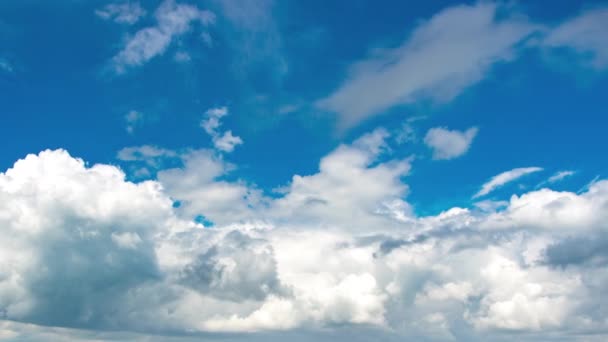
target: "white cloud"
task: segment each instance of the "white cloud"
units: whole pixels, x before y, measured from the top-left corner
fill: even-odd
[[[569,170],[564,170],[566,171],[560,171],[555,173],[555,174],[548,178],[547,182],[551,183],[555,183],[560,181],[575,174],[577,172]]]
[[[425,136],[424,141],[426,145],[433,149],[433,159],[452,159],[460,156],[464,154],[468,151],[471,144],[478,132],[478,128],[472,127],[463,132],[455,130],[450,130],[446,128],[436,127],[430,129]]]
[[[221,125],[221,118],[229,114],[227,107],[218,107],[207,110],[203,119],[200,124],[207,134],[211,136],[214,146],[217,149],[224,152],[232,152],[235,147],[243,143],[242,139],[238,136],[234,136],[230,130],[223,132],[219,132],[219,128]]]
[[[430,99],[441,102],[449,100],[460,94],[466,88],[482,80],[493,64],[512,59],[517,54],[514,46],[532,32],[536,28],[520,16],[509,16],[509,9],[503,9],[490,2],[481,2],[473,6],[461,5],[445,9],[417,27],[399,47],[374,51],[369,58],[356,63],[350,68],[347,79],[337,90],[317,103],[321,108],[338,113],[342,128],[348,128],[395,105],[413,103],[421,99]]]
[[[115,71],[119,73],[124,72],[127,68],[141,65],[153,58],[164,53],[171,43],[173,39],[182,35],[190,31],[193,23],[197,22],[206,27],[215,22],[215,16],[212,12],[205,10],[201,10],[194,6],[185,4],[178,4],[173,0],[166,0],[155,10],[156,26],[149,27],[141,29],[128,39],[124,47],[112,60],[114,65]]]
[[[166,156],[184,161],[182,166],[159,171],[157,180],[134,183],[126,181],[123,171],[111,165],[89,165],[61,150],[31,154],[0,175],[0,312],[2,318],[23,323],[0,321],[0,337],[41,340],[132,339],[163,340],[169,332],[172,339],[214,339],[212,332],[230,332],[219,338],[272,341],[295,337],[328,341],[346,339],[348,334],[361,333],[364,340],[398,340],[445,339],[490,340],[501,339],[536,340],[539,335],[560,338],[592,332],[604,338],[606,329],[605,266],[606,250],[598,247],[591,253],[580,253],[577,241],[605,235],[608,228],[608,181],[597,181],[581,194],[545,189],[514,196],[506,203],[485,206],[484,210],[453,208],[435,216],[417,217],[405,201],[408,186],[401,181],[410,168],[409,160],[386,160],[390,135],[381,128],[337,148],[322,159],[317,174],[295,177],[279,197],[267,198],[255,194],[255,188],[241,181],[226,181],[224,176],[232,167],[211,150],[176,152],[151,146],[125,149],[118,154],[123,160],[136,162]],[[200,213],[217,224],[212,229],[190,221]],[[55,327],[88,328],[96,331],[61,329]],[[120,336],[107,331],[124,331]]]
[[[205,113],[205,119],[201,123],[201,127],[210,135],[214,135],[221,124],[220,119],[228,114],[228,110],[227,107],[217,107],[209,109]]]
[[[95,10],[96,15],[105,20],[112,20],[118,23],[132,25],[138,22],[142,17],[146,15],[146,12],[141,6],[138,2],[124,2],[126,3],[113,4],[109,4],[100,9]]]
[[[536,172],[542,171],[543,169],[539,167],[527,167],[525,168],[516,168],[499,174],[491,178],[487,183],[483,184],[479,192],[474,195],[473,198],[484,196],[488,194],[498,188],[508,183],[518,179],[526,175]]]
[[[304,176],[295,175],[285,191],[287,195],[274,201],[273,206],[274,215],[283,218],[287,217],[293,222],[296,217],[298,222],[305,222],[316,225],[349,225],[352,230],[366,229],[366,227],[384,225],[388,216],[408,217],[411,213],[411,207],[401,199],[407,194],[408,187],[399,180],[410,171],[410,158],[383,163],[376,163],[381,154],[385,151],[388,132],[382,128],[362,136],[350,145],[341,145],[321,160],[318,173]]]
[[[242,144],[243,142],[241,138],[233,135],[230,130],[225,132],[220,136],[214,137],[214,146],[218,149],[225,152],[232,152],[236,146]]]
[[[158,174],[158,178],[162,183],[169,195],[176,199],[180,200],[182,204],[178,210],[181,214],[191,219],[198,215],[202,215],[217,224],[223,225],[257,218],[253,214],[262,200],[259,191],[240,182],[233,183],[219,180],[222,176],[226,175],[234,168],[211,150],[195,150],[182,155],[183,166],[162,170]]]
[[[583,57],[591,67],[598,69],[603,69],[608,67],[608,8],[603,7],[589,10],[561,24],[555,28],[549,31],[547,35],[543,41],[543,45],[550,48],[558,48],[562,47],[571,48]]]

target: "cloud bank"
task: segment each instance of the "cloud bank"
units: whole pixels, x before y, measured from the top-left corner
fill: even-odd
[[[607,256],[599,240],[597,248],[582,252],[579,247],[580,241],[605,234],[608,208],[608,181],[597,181],[581,194],[545,189],[512,196],[502,208],[483,209],[452,208],[435,216],[416,216],[405,199],[409,187],[402,181],[411,168],[411,160],[386,159],[390,138],[388,132],[380,128],[334,150],[321,160],[318,173],[294,177],[278,197],[267,197],[249,183],[222,179],[233,168],[211,150],[171,151],[149,146],[120,152],[122,160],[133,161],[179,157],[181,165],[159,171],[156,179],[134,183],[125,180],[125,173],[113,165],[89,165],[63,150],[47,151],[25,157],[0,176],[0,254],[0,310],[3,320],[2,335],[19,337],[55,334],[87,338],[86,329],[111,332],[118,329],[132,336],[159,334],[208,336],[209,340],[227,333],[235,340],[253,338],[284,339],[302,332],[326,331],[319,337],[328,341],[342,338],[360,328],[368,338],[488,340],[516,336],[521,340],[534,340],[541,332],[551,337],[606,330],[603,289]],[[537,169],[517,169],[508,175],[523,175]],[[486,189],[515,178],[503,176]],[[40,326],[57,326],[71,329],[47,331]],[[201,215],[216,225],[196,222]]]

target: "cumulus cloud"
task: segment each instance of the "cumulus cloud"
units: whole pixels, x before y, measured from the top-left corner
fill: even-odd
[[[581,56],[588,65],[596,69],[605,69],[608,65],[608,8],[604,7],[600,7],[592,10],[588,10],[578,16],[566,21],[555,28],[549,31],[543,42],[544,46],[550,48],[566,48],[571,49]]]
[[[582,251],[579,246],[608,231],[608,181],[598,180],[582,193],[544,189],[514,196],[497,206],[486,205],[483,209],[452,208],[435,216],[416,216],[405,200],[408,188],[402,181],[411,167],[409,159],[386,160],[391,138],[387,131],[380,128],[334,150],[321,160],[317,173],[294,177],[278,196],[267,198],[255,194],[255,187],[242,181],[228,181],[223,176],[233,168],[212,150],[173,151],[151,146],[125,149],[118,154],[122,160],[135,163],[164,156],[179,159],[184,164],[159,171],[157,179],[133,183],[114,165],[89,165],[62,150],[46,151],[25,157],[0,176],[0,294],[0,333],[5,338],[69,340],[101,338],[134,339],[178,339],[208,339],[261,340],[310,339],[311,333],[325,341],[340,340],[357,331],[361,340],[413,340],[428,339],[483,340],[504,338],[533,341],[541,335],[560,337],[606,330],[605,267],[604,238]],[[199,213],[217,222],[213,228],[192,221]],[[45,328],[41,326],[102,330],[92,335],[85,330]]]
[[[317,103],[319,107],[337,113],[343,128],[348,128],[393,106],[412,103],[421,99],[429,99],[440,102],[449,100],[458,95],[468,87],[482,80],[494,64],[512,59],[516,54],[515,45],[536,29],[534,26],[520,16],[509,16],[509,10],[503,10],[496,4],[488,2],[481,2],[474,5],[461,5],[445,9],[418,26],[400,46],[375,51],[366,59],[358,62],[351,66],[346,80],[337,90]]]
[[[424,139],[425,144],[433,150],[433,159],[452,159],[460,156],[464,154],[468,151],[471,144],[478,132],[478,128],[472,127],[463,132],[456,130],[450,130],[446,128],[438,127],[429,129]]]
[[[221,151],[229,153],[233,151],[235,147],[243,143],[241,138],[233,135],[231,130],[220,132],[219,128],[221,125],[221,118],[229,114],[227,107],[219,107],[217,108],[212,108],[206,111],[204,119],[202,120],[200,124],[204,131],[211,136],[215,148]]]
[[[526,175],[536,172],[542,171],[543,169],[539,167],[526,167],[524,168],[516,168],[499,174],[491,178],[487,183],[483,184],[480,190],[472,197],[475,198],[483,196],[488,194],[498,188],[508,183],[516,180]]]
[[[144,28],[138,31],[131,37],[127,41],[123,49],[116,55],[112,59],[113,64],[116,72],[120,73],[125,71],[129,67],[140,66],[155,57],[164,53],[170,45],[174,39],[190,31],[193,23],[198,23],[203,26],[207,26],[214,23],[215,19],[215,15],[211,12],[206,10],[201,10],[194,6],[186,4],[178,4],[173,0],[166,0],[155,10],[156,25]]]
[[[132,25],[138,22],[142,17],[146,15],[146,12],[141,6],[138,2],[126,2],[124,3],[108,4],[102,8],[95,11],[95,14],[99,17],[105,20],[111,20],[117,23],[124,24]]]
[[[321,160],[318,173],[304,176],[295,175],[290,184],[283,190],[287,193],[273,203],[275,216],[292,218],[298,216],[298,221],[324,225],[348,225],[353,229],[365,229],[369,226],[377,226],[385,224],[385,217],[404,219],[411,214],[411,207],[402,199],[407,193],[408,187],[399,180],[410,171],[410,158],[388,162],[376,163],[381,154],[386,151],[386,143],[389,133],[383,129],[378,129],[361,137],[348,145],[341,145]]]

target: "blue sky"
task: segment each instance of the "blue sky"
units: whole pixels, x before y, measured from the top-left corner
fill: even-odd
[[[470,194],[487,178],[514,166],[540,165],[550,172],[580,167],[577,186],[606,171],[606,164],[596,156],[603,152],[602,126],[588,123],[601,122],[605,109],[600,105],[607,81],[600,71],[585,65],[582,57],[563,51],[521,47],[513,61],[490,66],[478,82],[461,90],[456,98],[449,101],[422,100],[401,105],[396,103],[344,131],[336,114],[313,105],[342,84],[351,64],[367,57],[372,49],[397,47],[420,21],[447,7],[445,2],[431,2],[418,8],[396,2],[378,6],[361,0],[349,6],[322,2],[239,4],[235,11],[247,11],[246,6],[259,8],[232,19],[222,12],[221,3],[199,4],[218,16],[211,28],[193,27],[148,61],[116,75],[111,60],[120,51],[127,36],[154,23],[152,15],[159,2],[140,3],[149,14],[131,25],[112,22],[94,14],[104,3],[92,1],[70,1],[54,3],[8,1],[2,4],[3,44],[2,59],[12,67],[2,75],[3,110],[2,143],[5,148],[0,160],[3,169],[25,154],[49,148],[64,148],[92,162],[115,163],[116,151],[126,146],[149,144],[170,148],[207,147],[211,143],[198,124],[205,109],[227,105],[231,114],[222,123],[247,141],[230,155],[229,160],[244,167],[235,174],[268,190],[286,184],[293,174],[309,174],[315,172],[319,158],[343,141],[349,141],[379,125],[396,130],[409,118],[423,117],[413,125],[420,139],[430,127],[441,126],[461,130],[477,125],[481,129],[466,157],[448,162],[429,162],[430,151],[422,144],[406,144],[396,149],[395,154],[417,154],[417,170],[407,179],[412,189],[411,198],[421,212],[435,213],[451,205],[466,205]],[[513,4],[514,10],[549,25],[601,4],[564,1],[547,11],[541,3]],[[141,120],[131,134],[126,130],[125,116],[131,111],[141,112]],[[176,61],[176,54],[189,55],[190,61]],[[208,47],[201,36],[205,31],[212,38]],[[438,175],[446,184],[434,186]]]
[[[66,255],[53,252],[60,245],[107,272],[108,279],[117,279],[123,294],[133,289],[158,294],[146,284],[158,278],[177,300],[166,304],[181,313],[179,318],[167,318],[155,329],[141,322],[143,315],[112,321],[87,291],[102,286],[81,274],[77,265],[67,278],[86,286],[64,298],[93,305],[54,313],[60,279],[51,264],[48,278],[29,280],[30,267],[0,267],[0,328],[8,338],[44,335],[44,326],[126,331],[140,334],[176,332],[237,333],[237,338],[253,338],[250,332],[306,337],[324,330],[330,340],[363,329],[372,336],[462,340],[500,338],[502,330],[533,338],[539,333],[605,336],[608,326],[598,318],[605,312],[586,304],[599,298],[591,272],[605,273],[605,253],[579,255],[572,241],[588,241],[607,234],[602,212],[607,210],[604,180],[608,174],[605,95],[608,91],[608,2],[600,1],[418,2],[388,1],[186,1],[8,0],[0,3],[0,188],[0,220],[9,220],[16,240],[65,266]],[[357,265],[348,276],[330,268],[313,274],[334,274],[333,280],[305,280],[324,295],[322,309],[306,307],[313,297],[293,283],[305,276],[284,269],[314,269],[294,261],[285,250],[305,248],[313,261],[322,250],[333,254],[330,242],[313,252],[316,237],[354,248],[348,257],[336,251],[335,262]],[[416,270],[409,263],[420,250],[443,250],[464,236],[484,245],[462,258],[475,276]],[[477,265],[476,257],[487,258],[513,271],[519,282],[508,289],[493,289],[499,280],[486,277],[495,264]],[[195,295],[174,289],[180,286],[199,293],[194,302],[212,306],[227,300],[229,309],[193,316],[183,302]],[[118,261],[136,256],[141,262],[96,265],[94,251],[113,241]],[[368,300],[339,307],[340,291],[365,292],[368,276],[374,281]],[[393,244],[382,266],[352,255]],[[52,232],[49,244],[31,241],[21,235],[29,229]],[[221,286],[200,269],[225,270],[229,258],[237,275],[220,274]],[[27,281],[3,295],[2,272]],[[108,236],[97,244],[72,234],[79,225],[92,229],[91,236]],[[512,298],[538,285],[550,294],[528,293],[526,306]],[[569,268],[559,269],[551,251],[563,248]],[[459,305],[424,304],[430,297],[454,299]],[[203,228],[210,231],[176,239],[171,233]],[[446,263],[450,252],[439,258],[434,251],[422,264]],[[573,280],[571,289],[557,295],[552,284]],[[555,317],[544,320],[546,305],[563,307]],[[61,337],[87,339],[88,334],[66,330]],[[142,228],[164,221],[156,236]],[[401,321],[418,316],[427,318],[411,327]],[[401,309],[415,300],[421,311]],[[519,205],[537,210],[537,216],[519,209]],[[157,223],[150,223],[149,210],[157,212]],[[50,198],[63,198],[66,202],[44,204]],[[39,286],[51,288],[47,294],[35,292]],[[138,269],[134,281],[124,275]],[[271,316],[272,324],[254,314]],[[382,272],[392,268],[395,280]],[[253,285],[268,280],[261,291]],[[556,232],[547,226],[566,227]],[[242,260],[261,260],[259,265]]]

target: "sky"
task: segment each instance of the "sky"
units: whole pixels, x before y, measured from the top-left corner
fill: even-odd
[[[556,340],[601,341],[608,339],[608,160],[606,156],[608,117],[605,99],[608,89],[608,1],[432,1],[120,0],[7,0],[0,2],[0,238],[0,340],[131,341],[519,341]]]

